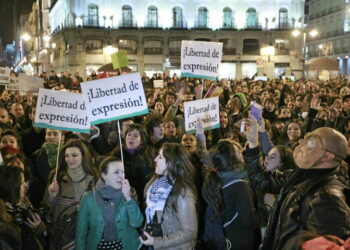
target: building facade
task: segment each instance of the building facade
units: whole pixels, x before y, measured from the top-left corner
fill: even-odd
[[[308,60],[311,61],[326,57],[338,60],[339,74],[350,75],[350,60],[348,59],[350,55],[350,0],[309,0],[309,8],[308,29],[313,29],[318,30],[319,35],[312,39],[307,39],[307,50]]]
[[[270,77],[277,77],[290,68],[292,73],[300,78],[301,73],[303,56],[301,52],[302,42],[300,38],[295,38],[291,35],[291,31],[297,28],[303,28],[304,18],[304,0],[220,0],[216,1],[202,0],[179,1],[167,0],[158,1],[140,0],[117,1],[113,0],[57,0],[49,2],[50,9],[49,16],[51,31],[51,41],[54,45],[51,49],[51,66],[57,71],[77,71],[83,74],[87,74],[105,64],[111,62],[110,54],[119,49],[127,50],[130,66],[133,70],[150,74],[161,71],[178,72],[180,68],[180,52],[182,40],[214,41],[223,43],[223,57],[220,71],[221,77],[237,78],[250,77],[255,74],[261,75],[265,74]]]

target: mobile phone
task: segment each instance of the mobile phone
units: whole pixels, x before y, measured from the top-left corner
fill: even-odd
[[[240,128],[240,132],[244,132],[245,131],[246,121],[243,119],[241,122]]]
[[[254,101],[252,101],[251,104],[251,110],[250,112],[253,117],[258,121],[262,119],[262,106],[258,103]]]

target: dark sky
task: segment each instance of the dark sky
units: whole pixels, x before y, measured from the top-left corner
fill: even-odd
[[[34,0],[0,0],[0,37],[1,37],[3,41],[3,45],[8,44],[6,43],[11,43],[14,38],[13,21],[13,16],[14,10],[18,13],[17,16],[19,17],[21,11],[31,9],[32,4],[36,1]]]

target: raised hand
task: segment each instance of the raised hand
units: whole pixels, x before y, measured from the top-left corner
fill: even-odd
[[[124,196],[124,197],[127,201],[131,200],[131,191],[130,193],[131,188],[129,183],[127,179],[124,179],[122,185],[122,192]]]

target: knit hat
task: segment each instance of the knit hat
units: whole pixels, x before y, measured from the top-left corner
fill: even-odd
[[[242,93],[237,93],[233,96],[236,97],[238,97],[240,100],[242,104],[244,110],[248,105],[248,103],[244,94]]]

